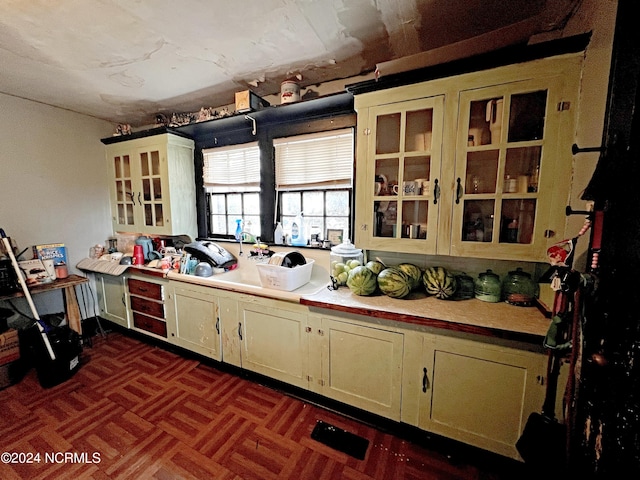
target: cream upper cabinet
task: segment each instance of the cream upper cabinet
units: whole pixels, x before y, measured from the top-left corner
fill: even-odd
[[[357,95],[354,103],[358,114],[357,179],[355,238],[359,248],[400,252],[535,261],[546,261],[546,248],[565,237],[565,210],[570,192],[573,143],[581,61],[580,55],[567,55]]]
[[[437,96],[366,108],[366,126],[359,126],[359,142],[365,144],[358,152],[358,212],[362,211],[356,222],[356,241],[365,248],[376,249],[394,248],[398,244],[397,239],[402,239],[403,248],[435,253],[438,226],[441,153],[444,96]]]
[[[119,232],[138,232],[154,235],[189,235],[192,239],[197,236],[193,141],[173,134],[166,133],[158,135],[124,141],[107,145],[106,150],[110,179],[110,188],[113,230]]]
[[[485,88],[461,91],[460,96],[460,111],[456,151],[454,208],[451,239],[451,254],[465,256],[526,259],[545,261],[547,248],[564,237],[564,212],[568,199],[571,167],[572,119],[576,103],[565,90],[562,76],[551,76]]]

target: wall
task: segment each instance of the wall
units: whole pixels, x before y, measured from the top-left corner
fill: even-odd
[[[81,258],[88,256],[89,247],[97,243],[104,243],[111,233],[107,171],[103,146],[100,139],[113,133],[113,126],[107,122],[61,109],[6,95],[0,93],[0,163],[1,167],[0,186],[0,227],[17,243],[18,251],[30,248],[20,259],[32,259],[30,247],[34,244],[63,243],[67,246],[70,273],[80,273],[74,267]],[[62,294],[58,291],[33,296],[39,314],[63,312]],[[89,299],[83,300],[83,291],[77,290],[82,309],[86,302],[89,311],[93,310]],[[15,301],[16,306],[26,313],[31,313],[25,301]]]
[[[617,4],[617,0],[583,0],[579,10],[565,28],[563,34],[567,36],[592,30],[592,37],[585,56],[575,137],[575,143],[581,147],[594,147],[602,145],[602,141],[608,89],[610,68]],[[580,198],[592,175],[599,157],[599,153],[581,153],[573,157],[573,175],[571,179],[572,190],[568,204],[575,210],[583,210],[586,202]],[[584,238],[578,241],[574,266],[578,271],[586,271],[586,252],[588,245],[588,233]],[[567,232],[572,236],[578,233],[584,222],[584,217],[578,215],[567,218]]]

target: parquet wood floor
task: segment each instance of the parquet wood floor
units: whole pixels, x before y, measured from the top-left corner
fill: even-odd
[[[96,337],[91,348],[84,347],[82,366],[73,378],[51,389],[42,389],[33,369],[17,384],[0,391],[0,452],[40,455],[35,463],[0,463],[0,479],[173,479],[260,480],[277,479],[304,480],[341,479],[362,480],[379,479],[434,480],[523,478],[513,472],[459,460],[454,463],[445,455],[225,371],[217,369],[215,364],[184,356],[113,331],[106,339]],[[318,419],[367,438],[370,442],[365,460],[361,461],[315,441],[309,437]]]

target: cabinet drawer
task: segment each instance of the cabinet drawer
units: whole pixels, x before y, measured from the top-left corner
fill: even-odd
[[[130,296],[131,310],[149,315],[160,318],[165,318],[164,305],[165,304],[150,300],[140,297]]]
[[[129,279],[128,284],[129,292],[134,295],[138,295],[153,299],[159,300],[163,300],[162,285],[157,284],[134,279]]]
[[[134,323],[133,321],[135,327],[155,334],[163,337],[167,339],[167,330],[166,323],[163,321],[155,319],[137,312],[134,312],[133,315]]]

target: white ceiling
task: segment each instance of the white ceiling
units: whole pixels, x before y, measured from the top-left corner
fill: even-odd
[[[118,123],[128,123],[134,126],[151,124],[158,113],[193,112],[203,107],[216,107],[233,103],[234,92],[249,89],[263,96],[279,92],[281,81],[295,74],[302,74],[302,87],[373,71],[378,64],[463,41],[499,29],[535,18],[534,33],[560,28],[581,0],[148,0],[0,0],[0,92],[56,106]]]

